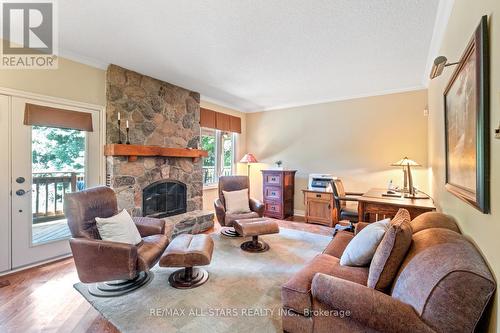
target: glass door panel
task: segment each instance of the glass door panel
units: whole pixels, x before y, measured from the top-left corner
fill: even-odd
[[[67,193],[78,191],[85,188],[86,132],[76,130],[37,126],[32,126],[31,131],[32,175],[32,210],[33,214],[32,225],[32,244],[35,245],[69,238],[71,235],[64,215],[63,208],[64,198]]]

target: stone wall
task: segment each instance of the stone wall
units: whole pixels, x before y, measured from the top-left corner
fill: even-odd
[[[126,120],[129,121],[131,144],[140,145],[150,145],[179,148],[198,148],[200,139],[199,112],[200,94],[114,65],[110,65],[107,70],[106,79],[106,96],[107,100],[106,109],[106,143],[118,143],[118,127],[117,123],[118,111],[121,115],[121,125],[122,141],[125,142],[125,132]],[[142,215],[142,189],[152,183],[159,180],[171,179],[181,181],[187,185],[187,211],[202,209],[202,164],[201,160],[194,163],[192,159],[183,158],[145,157],[139,157],[137,161],[129,163],[126,157],[107,157],[107,176],[109,185],[117,192],[120,209],[125,208],[136,216]]]

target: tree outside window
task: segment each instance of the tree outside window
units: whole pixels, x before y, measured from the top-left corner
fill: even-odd
[[[208,151],[208,157],[203,159],[203,177],[204,185],[212,185],[217,183],[220,176],[233,174],[234,164],[234,140],[235,134],[212,129],[203,128],[201,138],[201,149]]]

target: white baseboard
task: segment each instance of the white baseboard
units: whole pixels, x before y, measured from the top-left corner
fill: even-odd
[[[38,262],[28,265],[24,266],[14,269],[1,272],[0,271],[0,276],[3,276],[8,275],[22,271],[39,266],[40,266],[53,262],[72,257],[71,253],[68,254],[56,257],[46,260]]]
[[[303,210],[299,210],[295,209],[294,212],[294,216],[301,216],[301,217],[305,216],[305,211]]]

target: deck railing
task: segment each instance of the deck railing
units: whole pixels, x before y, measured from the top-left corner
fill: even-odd
[[[40,172],[38,173],[33,173],[32,190],[33,194],[32,199],[33,223],[45,222],[59,219],[64,216],[63,205],[65,195],[72,192],[79,191],[85,188],[84,172]]]
[[[203,180],[204,184],[212,184],[216,183],[217,179],[216,175],[215,168],[214,166],[203,166]],[[231,175],[232,171],[231,167],[226,167],[225,169],[224,167],[222,174],[223,176],[227,176]]]

